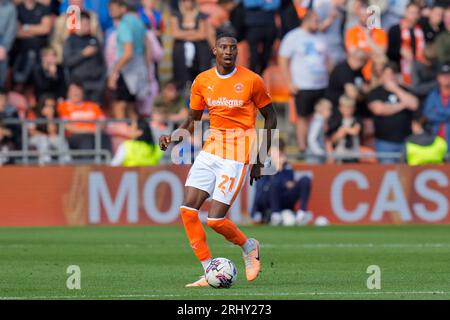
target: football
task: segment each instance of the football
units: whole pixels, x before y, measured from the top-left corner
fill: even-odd
[[[232,261],[228,259],[224,258],[214,258],[209,265],[206,270],[206,279],[209,285],[214,288],[230,288],[235,282],[237,278],[237,271],[236,267]]]

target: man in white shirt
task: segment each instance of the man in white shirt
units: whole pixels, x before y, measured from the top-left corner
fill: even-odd
[[[291,93],[295,98],[295,102],[298,118],[296,126],[297,128],[297,142],[301,153],[306,150],[306,139],[309,119],[314,111],[314,106],[319,99],[324,97],[324,92],[328,85],[330,61],[328,53],[326,38],[319,31],[319,17],[315,11],[309,10],[303,19],[302,26],[289,32],[282,41],[279,54],[279,63],[282,71],[289,86]]]

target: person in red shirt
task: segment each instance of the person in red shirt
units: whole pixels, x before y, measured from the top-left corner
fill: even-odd
[[[104,114],[99,105],[92,102],[84,100],[84,90],[82,84],[75,81],[70,83],[67,95],[67,100],[62,102],[58,106],[58,113],[61,119],[72,121],[76,120],[81,122],[70,122],[65,125],[65,129],[68,137],[70,148],[77,150],[95,150],[95,138],[96,126],[101,124],[90,122],[83,122],[83,121],[101,120],[105,118]],[[111,145],[110,138],[102,133],[101,135],[102,145],[102,149],[111,150]]]

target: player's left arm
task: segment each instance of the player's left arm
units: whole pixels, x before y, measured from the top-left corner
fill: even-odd
[[[277,119],[275,110],[272,103],[270,103],[263,108],[259,108],[260,113],[261,113],[265,120],[264,125],[265,133],[266,133],[265,137],[267,144],[262,143],[262,147],[268,148],[263,152],[258,151],[257,163],[253,165],[250,175],[250,185],[252,185],[254,180],[259,180],[261,177],[261,170],[264,166],[264,163],[271,147],[272,131],[276,129],[277,125]]]

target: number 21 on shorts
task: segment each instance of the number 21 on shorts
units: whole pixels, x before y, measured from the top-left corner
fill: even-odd
[[[221,177],[221,181],[218,186],[217,188],[222,192],[225,194],[225,193],[230,192],[232,191],[235,184],[236,179],[234,177],[230,177],[227,175],[222,175]]]

